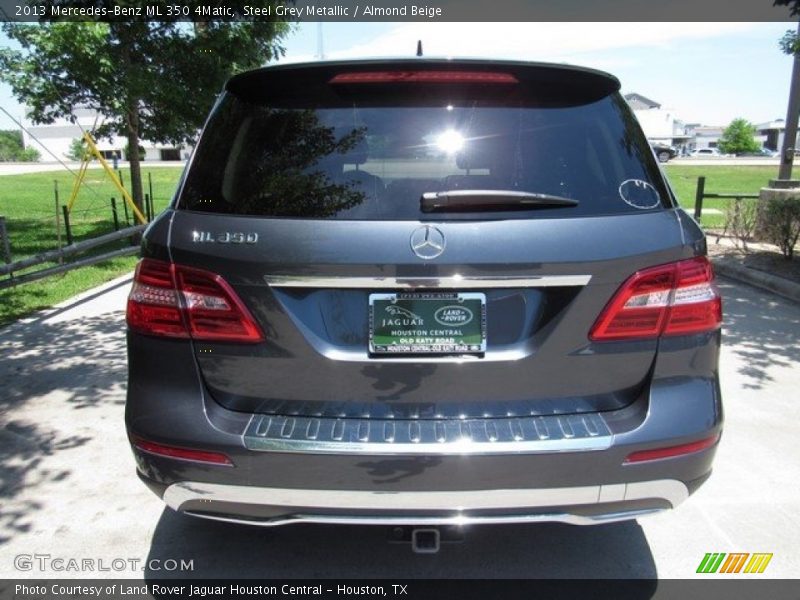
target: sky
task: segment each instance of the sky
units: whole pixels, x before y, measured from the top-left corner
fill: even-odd
[[[724,126],[739,116],[757,123],[785,117],[793,60],[781,52],[777,42],[785,31],[794,28],[794,23],[427,23],[325,23],[321,27],[325,59],[414,56],[417,40],[422,40],[425,56],[482,57],[569,63],[609,71],[620,79],[623,93],[635,92],[654,100],[685,122]],[[286,54],[279,62],[298,62],[318,60],[319,23],[302,23],[285,40]],[[7,86],[0,83],[0,105],[17,117],[23,111]],[[14,128],[13,123],[0,111],[0,129]],[[0,32],[0,47],[15,46],[13,42]]]

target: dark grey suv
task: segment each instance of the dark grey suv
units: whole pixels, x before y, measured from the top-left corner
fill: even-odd
[[[584,68],[532,63],[417,59],[277,66],[232,77],[213,110],[172,204],[147,230],[128,306],[129,385],[125,420],[141,478],[173,509],[205,518],[270,525],[298,522],[430,524],[554,521],[588,524],[631,518],[678,505],[708,477],[722,425],[718,364],[721,305],[699,226],[681,210],[613,76]]]

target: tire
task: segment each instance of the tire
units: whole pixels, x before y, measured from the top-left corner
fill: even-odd
[[[660,151],[662,152],[658,152],[657,157],[659,161],[659,162],[664,163],[668,162],[670,160],[671,156],[670,152],[664,151]]]

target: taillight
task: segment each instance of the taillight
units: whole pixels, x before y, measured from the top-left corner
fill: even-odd
[[[206,271],[151,259],[143,259],[137,266],[127,306],[127,322],[130,330],[150,335],[195,339],[201,341],[226,341],[252,343],[260,342],[264,339],[260,329],[251,315],[232,288],[219,275]]]
[[[711,264],[705,256],[645,269],[636,273],[624,283],[601,313],[590,331],[589,338],[594,341],[643,339],[661,336],[690,334],[714,330],[720,326],[722,319],[721,299],[716,288]]]
[[[358,72],[342,73],[335,76],[328,82],[332,84],[400,83],[469,83],[492,84],[513,84],[518,83],[517,77],[508,73],[473,71],[388,71],[384,72]]]
[[[181,310],[178,295],[173,282],[172,264],[143,258],[137,265],[132,288],[128,298],[127,309],[127,322],[130,329],[142,333],[173,337],[188,337]]]

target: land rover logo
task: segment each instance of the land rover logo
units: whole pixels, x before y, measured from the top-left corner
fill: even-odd
[[[439,308],[434,314],[434,318],[436,322],[443,326],[460,326],[465,325],[471,322],[473,318],[473,312],[465,307],[454,305],[450,305]]]
[[[428,260],[438,257],[444,252],[445,246],[445,239],[443,233],[437,228],[429,225],[425,225],[414,230],[411,235],[410,242],[412,251],[419,257],[423,259]]]

